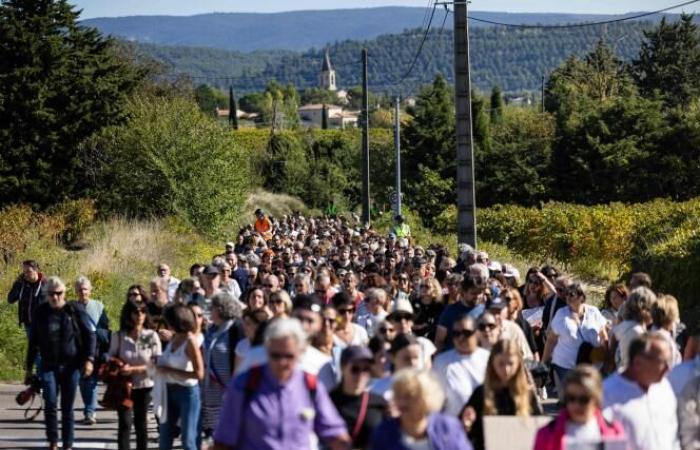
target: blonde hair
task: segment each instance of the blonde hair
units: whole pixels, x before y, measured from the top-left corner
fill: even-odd
[[[515,373],[509,380],[505,380],[505,384],[508,389],[510,396],[514,400],[516,411],[515,415],[526,417],[530,416],[531,412],[531,408],[530,403],[532,394],[530,385],[523,362],[522,354],[520,348],[514,341],[508,340],[499,340],[492,348],[487,365],[486,374],[484,381],[484,415],[499,415],[496,405],[495,396],[496,391],[502,387],[498,381],[499,377],[496,372],[495,365],[495,361],[496,357],[503,354],[515,358],[518,362],[518,367]]]
[[[399,396],[412,398],[417,400],[426,415],[441,410],[445,399],[445,395],[441,385],[435,377],[430,371],[407,368],[399,371],[395,376],[392,388],[395,397]]]
[[[679,311],[678,302],[676,298],[670,295],[661,295],[652,306],[651,311],[653,322],[654,325],[661,328],[671,325],[679,320]]]
[[[285,313],[290,315],[293,308],[293,304],[289,295],[286,290],[283,289],[281,290],[270,294],[270,301],[276,297],[280,299],[283,303],[285,307]]]
[[[442,287],[439,281],[435,278],[431,277],[424,282],[430,285],[430,296],[434,303],[442,303]]]

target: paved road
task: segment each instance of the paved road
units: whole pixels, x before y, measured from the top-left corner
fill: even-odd
[[[0,385],[0,449],[41,449],[47,447],[44,430],[43,413],[38,416],[33,422],[28,422],[23,418],[24,408],[20,408],[14,401],[16,394],[25,387],[18,385]],[[117,417],[114,411],[98,410],[98,424],[91,426],[76,424],[74,449],[100,450],[107,449],[117,449]],[[149,449],[157,449],[157,433],[155,421],[151,415],[149,422],[149,432],[151,439]],[[79,393],[76,400],[75,418],[79,420],[83,417],[81,412],[82,404]],[[136,443],[132,441],[132,449]]]

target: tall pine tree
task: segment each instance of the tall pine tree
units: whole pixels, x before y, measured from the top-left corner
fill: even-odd
[[[638,59],[633,62],[633,73],[642,94],[648,96],[657,94],[663,97],[668,106],[685,105],[700,95],[700,35],[697,25],[693,23],[693,16],[683,14],[678,22],[668,23],[664,17],[657,28],[644,32],[645,39],[642,45]]]
[[[90,185],[81,151],[81,143],[99,129],[125,120],[123,102],[137,83],[139,75],[115,56],[111,40],[103,38],[96,29],[81,26],[77,23],[78,13],[64,0],[5,0],[0,6],[0,114],[0,204],[26,202],[38,207],[47,207],[62,199],[80,196]]]
[[[237,106],[234,95],[233,88],[234,87],[230,86],[229,91],[229,124],[234,130],[238,130],[239,127],[237,113]]]

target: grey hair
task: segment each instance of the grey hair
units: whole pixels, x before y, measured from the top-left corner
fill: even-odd
[[[74,285],[77,290],[80,286],[85,286],[92,290],[92,285],[90,280],[85,276],[81,275],[76,280]]]
[[[489,279],[489,272],[488,267],[484,264],[480,263],[476,263],[469,266],[469,274],[471,275],[472,270],[475,271],[479,270],[479,276],[485,280]]]
[[[375,299],[382,300],[382,305],[384,308],[388,295],[385,289],[378,288],[371,288],[366,291],[365,295],[368,300]]]
[[[287,338],[292,338],[297,341],[302,349],[306,346],[307,336],[303,329],[300,320],[293,318],[280,318],[271,321],[264,334],[264,343],[266,348],[268,348],[272,340]]]
[[[231,294],[225,291],[215,293],[211,299],[211,307],[216,308],[219,312],[219,314],[224,321],[233,320],[231,319],[241,318],[242,314],[242,309],[239,303],[235,300]]]
[[[48,278],[45,285],[45,289],[47,293],[51,291],[60,290],[65,292],[66,288],[65,284],[62,279],[56,276],[53,276]]]

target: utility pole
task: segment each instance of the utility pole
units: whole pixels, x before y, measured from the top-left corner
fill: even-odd
[[[401,158],[400,151],[401,153],[400,138],[400,99],[397,95],[395,103],[395,134],[394,134],[396,158],[396,190],[395,213],[397,215],[401,215],[402,208],[401,189]]]
[[[468,27],[468,0],[456,0],[454,4],[455,97],[456,113],[457,177],[458,242],[468,244],[475,248],[477,243],[476,231],[475,187],[472,124],[471,97],[470,62]]]
[[[542,75],[541,89],[542,107],[542,112],[544,115],[545,111],[545,87],[546,79],[545,75]]]
[[[362,87],[363,91],[362,104],[362,123],[363,127],[362,142],[362,221],[367,226],[371,223],[370,204],[369,161],[369,103],[368,80],[368,54],[367,49],[362,49],[362,56],[363,73],[362,75],[363,83]]]

